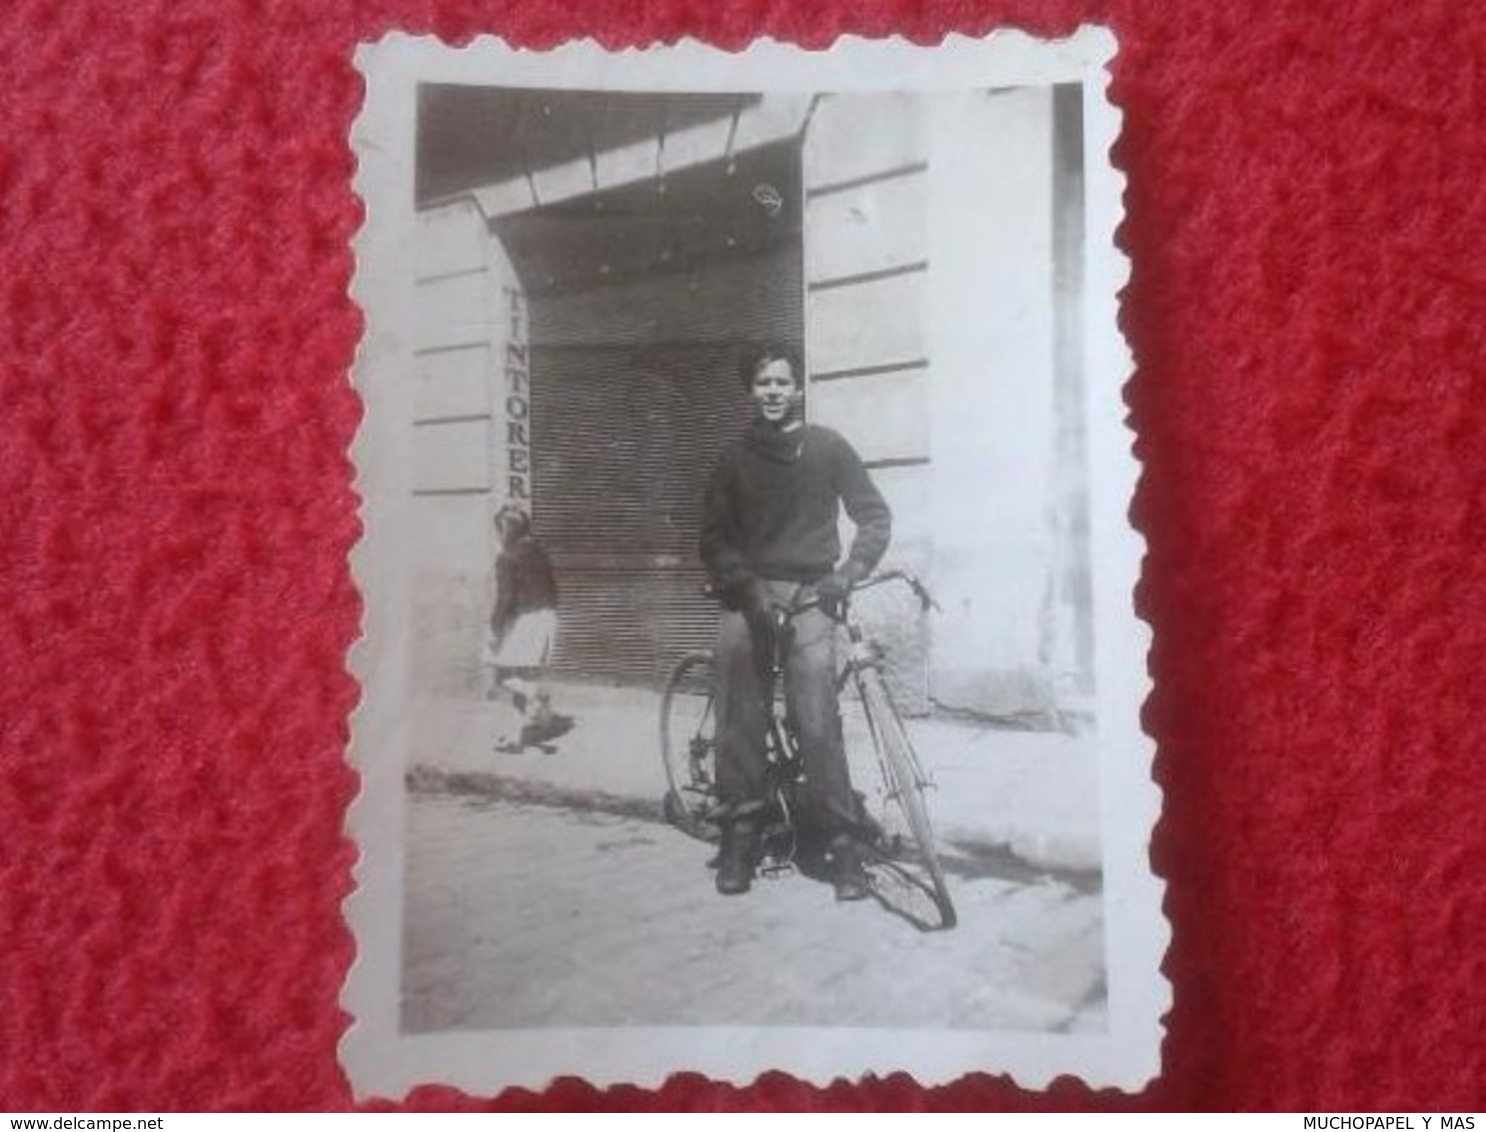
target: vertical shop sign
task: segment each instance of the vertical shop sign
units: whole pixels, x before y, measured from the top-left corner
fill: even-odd
[[[530,384],[528,321],[525,299],[520,290],[507,285],[502,289],[505,296],[508,319],[504,366],[505,392],[503,407],[505,438],[505,461],[506,498],[508,502],[522,501],[529,504],[531,497],[531,456],[529,436]]]

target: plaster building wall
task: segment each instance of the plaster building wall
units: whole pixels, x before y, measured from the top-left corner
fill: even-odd
[[[1012,717],[1052,710],[1054,689],[1043,644],[1050,610],[1046,601],[1054,557],[1049,509],[1056,427],[1053,399],[1051,100],[1049,91],[1034,89],[938,98],[930,110],[935,172],[930,219],[935,291],[927,332],[933,343],[935,371],[933,496],[934,574],[946,614],[937,625],[930,678],[935,698],[946,705]],[[965,146],[966,135],[986,138],[985,146]]]
[[[1044,87],[913,98],[895,94],[823,98],[805,137],[807,340],[812,378],[809,407],[812,418],[839,430],[858,447],[895,512],[895,540],[886,565],[902,565],[926,578],[943,610],[918,620],[907,596],[875,598],[862,606],[900,660],[894,683],[912,707],[938,705],[1025,722],[1059,722],[1084,670],[1075,625],[1088,623],[1086,597],[1077,584],[1087,536],[1067,514],[1083,491],[1079,411],[1077,344],[1054,302],[1057,270],[1065,299],[1075,299],[1080,246],[1064,209],[1060,240],[1055,240],[1055,207],[1068,199],[1068,167],[1054,168],[1055,92]]]
[[[487,221],[477,202],[469,196],[419,212],[415,261],[416,338],[414,351],[413,482],[410,503],[416,532],[414,594],[414,673],[420,692],[466,695],[483,687],[478,660],[490,609],[494,552],[492,515],[511,493],[530,495],[529,447],[522,426],[529,399],[524,361],[527,317],[517,278],[500,245],[489,238]]]
[[[931,584],[933,533],[928,496],[933,392],[924,322],[928,284],[927,203],[930,182],[925,122],[920,98],[895,94],[824,97],[818,105],[804,140],[806,283],[806,338],[810,379],[807,409],[810,418],[843,434],[859,452],[894,514],[893,541],[882,566],[908,568]],[[927,669],[932,627],[906,589],[871,591],[857,600],[858,615],[887,647],[894,698],[908,711],[928,709]],[[843,519],[843,544],[850,538],[850,524]]]

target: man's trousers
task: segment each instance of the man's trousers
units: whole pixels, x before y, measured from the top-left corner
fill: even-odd
[[[786,641],[783,681],[787,714],[794,722],[804,760],[814,818],[828,834],[855,825],[858,808],[851,786],[841,730],[837,683],[837,624],[817,608],[794,615]],[[717,710],[717,777],[723,819],[746,817],[767,805],[766,748],[769,708],[765,701],[767,658],[762,640],[755,649],[755,633],[742,613],[724,609],[719,623]],[[787,582],[763,582],[769,603],[788,608],[795,600],[814,597],[813,587]]]

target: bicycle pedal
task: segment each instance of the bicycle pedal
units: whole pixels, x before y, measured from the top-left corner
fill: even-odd
[[[776,879],[792,875],[797,871],[792,862],[777,862],[760,866],[759,875],[768,879]]]

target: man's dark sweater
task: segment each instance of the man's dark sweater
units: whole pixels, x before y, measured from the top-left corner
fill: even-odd
[[[834,571],[841,551],[837,528],[838,504],[844,508],[857,529],[845,569],[863,578],[875,567],[888,547],[891,531],[891,513],[852,446],[834,430],[807,424],[790,430],[756,421],[719,459],[705,496],[700,555],[715,583],[727,589],[754,578],[806,582],[815,581]]]

